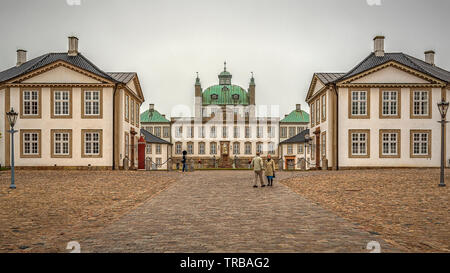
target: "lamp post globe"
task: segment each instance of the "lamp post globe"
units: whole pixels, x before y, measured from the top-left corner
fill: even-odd
[[[8,132],[11,133],[11,182],[10,186],[11,190],[16,188],[15,183],[15,179],[14,160],[14,135],[17,131],[13,130],[17,120],[18,115],[17,111],[16,113],[12,107],[10,111],[6,113],[8,120],[9,124],[11,128]]]

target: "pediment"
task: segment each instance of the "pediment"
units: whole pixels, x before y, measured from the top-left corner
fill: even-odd
[[[418,83],[422,84],[431,83],[431,81],[419,76],[404,70],[398,68],[394,66],[387,66],[387,67],[377,70],[362,77],[354,80],[349,83],[409,83],[413,84]]]
[[[24,75],[13,81],[13,82],[18,83],[86,83],[91,84],[98,83],[102,83],[106,81],[99,77],[89,72],[77,67],[71,65],[64,62],[57,62],[41,69],[36,70]]]

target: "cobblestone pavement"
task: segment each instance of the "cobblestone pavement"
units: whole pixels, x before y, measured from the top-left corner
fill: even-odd
[[[184,175],[183,179],[104,229],[99,233],[80,241],[82,252],[369,252],[366,248],[368,241],[378,241],[381,245],[381,252],[395,251],[377,235],[361,230],[358,226],[343,219],[300,196],[276,181],[273,188],[253,188],[253,173],[249,171],[199,171]],[[283,179],[302,174],[296,172],[277,173],[277,180]]]

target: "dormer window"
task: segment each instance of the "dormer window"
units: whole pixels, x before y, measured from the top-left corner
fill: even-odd
[[[233,93],[232,98],[235,103],[237,103],[239,99],[239,94],[234,94]]]
[[[216,94],[212,94],[211,97],[212,100],[217,100],[218,99],[218,95]]]
[[[227,92],[225,91],[229,91],[229,90],[225,85],[222,89],[222,91]]]

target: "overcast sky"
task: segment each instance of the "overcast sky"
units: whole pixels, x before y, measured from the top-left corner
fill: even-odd
[[[29,0],[0,0],[0,32],[2,38],[0,44],[0,71],[14,66],[16,61],[16,49],[21,48],[28,50],[28,59],[50,52],[63,52],[67,50],[67,35],[78,35],[80,51],[104,71],[134,71],[138,73],[146,100],[141,110],[147,109],[149,103],[155,103],[157,109],[169,115],[172,107],[178,104],[193,104],[195,72],[199,72],[203,89],[218,82],[217,76],[223,69],[223,61],[227,61],[227,66],[233,77],[232,82],[247,89],[251,70],[256,76],[256,103],[260,105],[279,104],[281,116],[294,109],[296,102],[306,108],[305,97],[313,72],[347,72],[372,51],[372,37],[382,34],[386,36],[385,47],[387,52],[404,52],[422,59],[424,50],[432,49],[436,51],[436,64],[450,71],[450,1],[445,0],[200,0]]]

